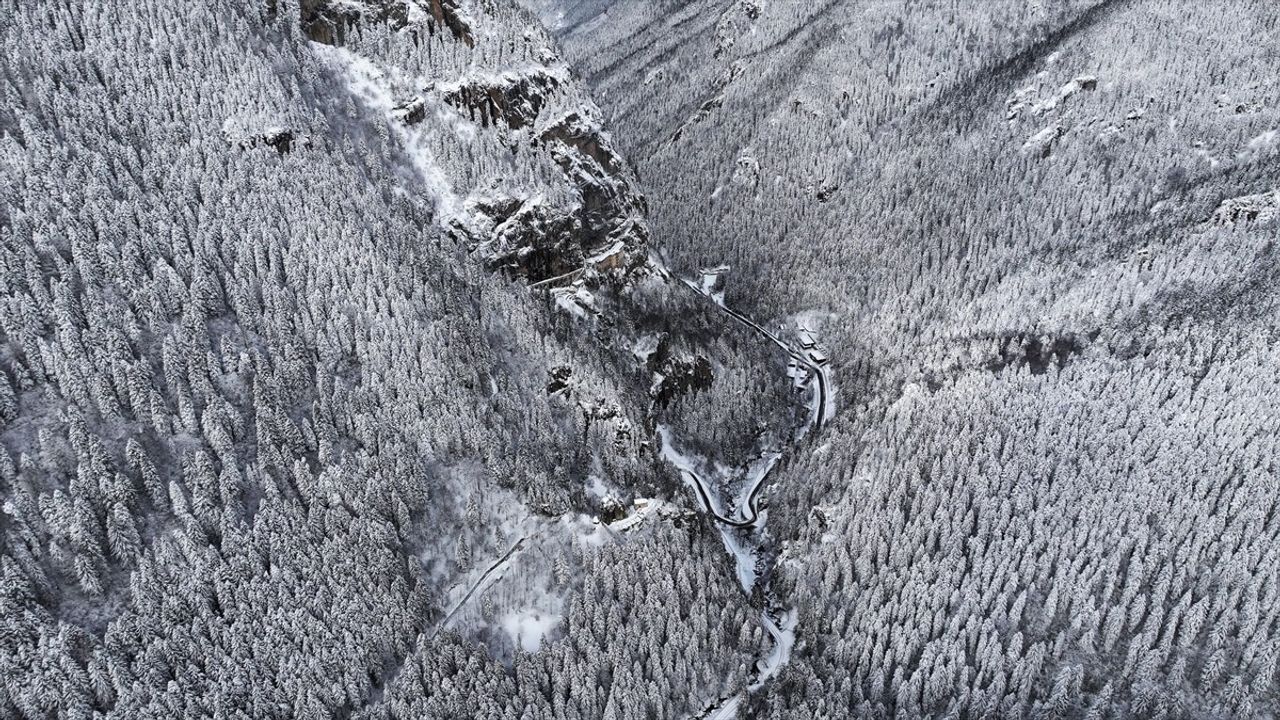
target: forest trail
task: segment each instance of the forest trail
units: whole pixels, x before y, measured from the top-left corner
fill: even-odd
[[[513,555],[521,549],[529,538],[522,537],[510,547],[507,552],[491,564],[486,570],[471,586],[466,593],[441,621],[432,635],[432,639],[446,628],[454,617],[467,603],[470,599],[486,582],[491,575],[509,561]]]

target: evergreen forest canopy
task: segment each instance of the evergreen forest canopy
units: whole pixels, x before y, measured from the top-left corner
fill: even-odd
[[[1280,403],[1276,326],[1280,206],[1280,9],[1257,1],[1100,0],[905,2],[706,0],[270,0],[61,4],[0,1],[0,718],[1019,718],[1274,717],[1280,710],[1280,520],[1276,442]]]

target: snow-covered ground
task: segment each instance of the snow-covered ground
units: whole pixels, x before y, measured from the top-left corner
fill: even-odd
[[[744,472],[738,473],[680,450],[670,429],[660,425],[657,430],[662,443],[660,456],[679,470],[686,483],[709,507],[705,509],[720,517],[744,518],[749,511],[748,504],[781,457],[779,452],[766,452],[748,464]],[[746,690],[730,697],[712,708],[706,718],[736,718],[746,691],[753,692],[761,688],[789,659],[795,639],[795,629],[798,618],[795,609],[779,612],[770,607],[761,613],[761,622],[771,639],[771,647],[759,661],[755,678]],[[752,594],[758,579],[758,563],[768,540],[765,530],[767,511],[760,511],[754,524],[748,528],[736,528],[717,521],[716,526],[727,551],[734,560],[737,577],[745,593]],[[721,486],[728,487],[734,498],[734,510],[726,511],[712,482],[703,479],[703,473],[715,472]]]
[[[441,163],[437,161],[429,146],[429,135],[435,127],[429,124],[411,125],[396,121],[395,112],[397,107],[396,88],[413,86],[408,78],[398,77],[394,70],[382,68],[368,59],[341,47],[331,46],[313,42],[312,46],[317,55],[324,58],[343,74],[352,93],[364,103],[367,108],[385,117],[413,166],[417,171],[425,189],[432,195],[438,210],[445,219],[464,219],[463,203]],[[438,105],[433,108],[441,118],[451,118],[450,113]]]
[[[510,635],[512,639],[523,651],[531,653],[538,651],[546,637],[561,620],[560,616],[544,613],[534,609],[526,609],[504,614],[500,620],[501,627]]]

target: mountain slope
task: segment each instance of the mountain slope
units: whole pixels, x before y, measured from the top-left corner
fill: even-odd
[[[800,599],[798,650],[754,711],[768,717],[1248,716],[1275,712],[1276,587],[1274,497],[1263,490],[1277,461],[1269,430],[1277,410],[1274,343],[1277,144],[1275,9],[1264,2],[1199,5],[1149,0],[1061,3],[760,3],[724,0],[672,3],[656,1],[604,4],[557,31],[561,45],[594,90],[649,198],[652,232],[677,272],[723,262],[734,267],[725,300],[767,321],[810,312],[831,358],[842,411],[809,454],[779,474],[771,511],[789,547],[779,562],[779,592]]]
[[[599,124],[598,112],[530,16],[508,3],[421,2],[135,4],[75,7],[0,3],[0,169],[0,533],[0,715],[7,717],[589,717],[687,713],[742,679],[767,640],[708,527],[688,521],[678,476],[660,460],[654,427],[668,425],[735,458],[752,452],[757,428],[719,425],[716,410],[791,421],[790,392],[755,341],[649,261],[643,199]],[[626,515],[622,529],[591,520]]]

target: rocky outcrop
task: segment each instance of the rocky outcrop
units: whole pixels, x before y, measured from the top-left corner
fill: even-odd
[[[704,390],[710,387],[714,378],[710,363],[704,356],[695,357],[673,357],[664,362],[658,374],[658,381],[654,384],[651,393],[657,405],[665,407],[673,400],[692,392]]]
[[[476,204],[474,209],[493,225],[487,237],[478,244],[487,264],[512,276],[526,279],[531,284],[562,276],[583,268],[586,255],[581,241],[582,227],[577,218],[538,199],[526,200],[502,198]]]
[[[1280,216],[1280,190],[1270,192],[1233,198],[1223,201],[1213,214],[1213,221],[1219,225],[1230,226],[1242,223],[1266,222]]]
[[[713,57],[718,58],[732,50],[739,38],[750,32],[761,13],[761,8],[756,0],[739,0],[721,15],[716,26],[717,42]]]
[[[458,0],[300,0],[301,21],[304,32],[314,41],[330,45],[341,45],[350,29],[358,23],[389,23],[394,30],[401,30],[411,25],[425,27],[429,36],[446,31],[469,47],[475,47],[472,30],[463,18]]]
[[[816,193],[816,197],[818,201],[824,203],[829,201],[839,191],[840,187],[839,183],[831,179],[825,179],[819,186]]]
[[[504,77],[492,82],[470,82],[443,94],[444,101],[467,113],[472,121],[487,127],[501,123],[510,129],[517,130],[533,124],[546,103],[546,98],[560,86],[560,80],[546,71],[537,70],[532,72],[514,77]]]
[[[415,125],[423,121],[426,116],[426,104],[424,99],[419,96],[415,97],[399,105],[393,109],[392,114],[397,120],[406,125]]]
[[[647,262],[648,231],[643,221],[645,210],[643,199],[632,187],[623,161],[612,149],[598,127],[577,112],[572,112],[544,126],[535,141],[553,157],[580,198],[575,206],[554,206],[543,198],[482,197],[471,201],[468,208],[474,221],[475,244],[488,265],[533,284],[550,284],[554,281],[624,279]],[[501,88],[492,86],[481,94],[479,117],[483,123],[502,121],[507,128],[517,129],[534,123],[542,106],[541,92],[556,87],[553,77],[536,73],[521,81],[512,81]]]
[[[459,0],[430,0],[431,12],[434,24],[430,25],[433,35],[437,28],[446,28],[457,38],[466,44],[469,48],[474,46],[474,40],[469,26],[462,20],[459,10]]]
[[[588,290],[604,281],[619,284],[648,262],[644,199],[634,189],[629,170],[601,130],[594,105],[547,45],[533,53],[538,62],[502,63],[504,52],[491,46],[492,36],[486,32],[463,69],[426,77],[397,66],[397,58],[378,58],[373,68],[356,69],[360,87],[376,86],[381,108],[409,144],[428,145],[423,138],[448,131],[482,139],[476,143],[487,151],[511,151],[517,167],[536,166],[542,174],[552,162],[563,171],[563,181],[551,173],[551,187],[540,187],[498,176],[485,183],[469,177],[451,178],[435,187],[449,197],[449,233],[472,249],[490,267],[533,285],[555,286],[580,280]],[[463,0],[303,0],[301,21],[309,36],[321,43],[341,44],[346,30],[359,23],[385,23],[393,29],[442,28],[471,47],[474,39],[466,17],[472,17],[479,27],[500,11],[479,2],[464,7]],[[418,153],[411,162],[434,162],[435,153]],[[439,175],[440,167],[424,169],[426,176]],[[524,40],[536,44],[537,39],[527,33]]]
[[[1021,149],[1023,154],[1047,159],[1051,154],[1054,146],[1064,133],[1063,127],[1055,123],[1044,128],[1027,139]]]
[[[576,112],[572,112],[545,129],[540,135],[542,141],[548,143],[559,143],[594,161],[607,175],[616,176],[622,172],[623,166],[621,160],[601,136],[599,127]]]
[[[644,357],[645,369],[653,375],[654,380],[649,393],[659,407],[665,407],[672,401],[688,393],[702,390],[710,387],[714,379],[711,365],[707,358],[700,355],[692,356],[677,352],[672,348],[669,336],[664,333],[653,338],[653,346],[647,349]]]
[[[631,186],[622,161],[605,139],[597,126],[589,122],[579,113],[573,111],[542,131],[540,138],[548,147],[553,157],[581,195],[581,205],[578,213],[584,235],[584,244],[594,248],[607,248],[618,243],[642,261],[642,250],[648,242],[647,228],[640,220],[647,211],[643,199]]]
[[[557,365],[548,371],[549,380],[546,386],[546,392],[550,395],[566,390],[570,387],[570,380],[572,376],[572,368],[565,365]]]
[[[275,126],[254,130],[245,129],[233,120],[228,120],[223,126],[222,131],[223,137],[231,144],[242,149],[250,149],[258,147],[269,147],[281,155],[289,153],[297,148],[310,147],[310,139],[305,135],[300,135],[287,128]]]

